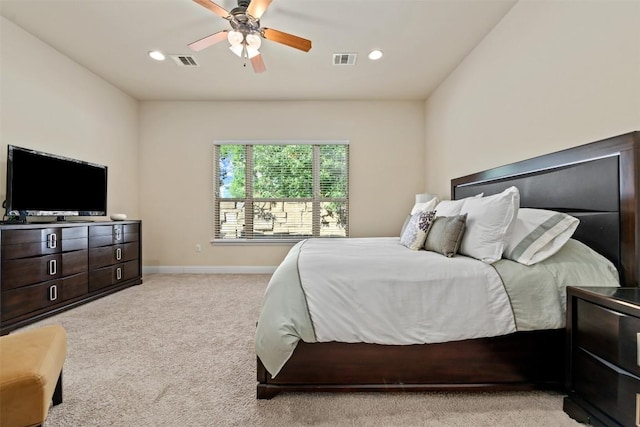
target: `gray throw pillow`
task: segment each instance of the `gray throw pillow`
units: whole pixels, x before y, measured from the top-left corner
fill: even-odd
[[[425,240],[424,247],[426,250],[440,253],[450,258],[457,253],[465,230],[466,220],[467,214],[448,217],[436,217],[432,222]]]

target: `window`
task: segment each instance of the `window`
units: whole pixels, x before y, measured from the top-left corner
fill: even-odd
[[[311,237],[348,237],[348,143],[343,141],[300,141],[290,142],[258,141],[221,141],[214,144],[214,181],[217,190],[214,197],[214,240],[229,241],[293,241]]]

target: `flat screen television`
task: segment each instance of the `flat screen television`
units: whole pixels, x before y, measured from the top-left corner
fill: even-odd
[[[23,218],[30,216],[56,216],[59,221],[66,220],[66,216],[105,216],[107,208],[107,170],[106,166],[16,146],[8,144],[7,163],[6,196],[5,207],[7,216]]]

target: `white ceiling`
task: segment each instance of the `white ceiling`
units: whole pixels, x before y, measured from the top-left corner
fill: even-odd
[[[313,48],[307,53],[264,39],[260,49],[267,69],[266,73],[256,74],[229,50],[225,41],[198,52],[190,51],[188,44],[210,34],[229,28],[228,22],[191,0],[0,0],[0,14],[138,100],[356,100],[405,99],[424,100],[502,18],[518,0],[274,0],[261,18],[261,25],[312,40]],[[169,54],[193,55],[200,66],[193,68],[180,67],[171,59],[161,62],[152,61],[146,53],[154,48]],[[332,60],[333,53],[358,53],[356,66],[334,66]],[[366,55],[373,49],[381,49],[385,55],[380,61],[370,61]],[[237,5],[237,0],[216,0],[217,4],[229,11]]]

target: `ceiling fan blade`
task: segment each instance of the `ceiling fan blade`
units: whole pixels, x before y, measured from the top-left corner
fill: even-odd
[[[199,51],[204,49],[223,40],[227,39],[227,34],[228,30],[224,30],[219,32],[212,34],[201,39],[191,43],[188,45],[191,49],[195,51]]]
[[[306,39],[276,30],[267,28],[264,28],[262,32],[263,36],[267,39],[273,41],[307,52],[311,49],[312,45],[311,41]]]
[[[261,19],[260,18],[266,10],[272,0],[252,0],[247,9],[246,13],[257,19]]]
[[[215,3],[209,0],[192,0],[204,7],[225,19],[230,15],[228,11],[223,8]]]
[[[255,73],[262,73],[266,71],[266,68],[262,58],[262,56],[263,55],[259,54],[251,58],[251,62],[253,69]]]

